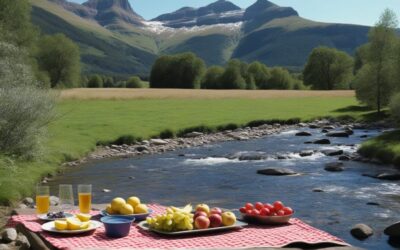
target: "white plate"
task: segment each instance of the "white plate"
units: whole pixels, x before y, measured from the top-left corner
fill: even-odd
[[[54,221],[48,222],[42,225],[42,230],[49,232],[63,234],[80,234],[88,232],[93,231],[102,226],[102,223],[98,221],[91,220],[90,223],[89,228],[80,230],[58,230],[55,228]]]
[[[165,232],[150,228],[147,222],[143,221],[138,224],[138,225],[141,229],[154,232],[160,234],[172,236],[187,235],[195,234],[208,233],[224,231],[236,229],[244,227],[248,225],[247,223],[239,221],[236,221],[235,225],[229,226],[212,228],[204,229],[197,229],[184,231],[172,232]]]
[[[48,214],[38,215],[36,216],[41,220],[46,221],[50,221],[61,220],[72,217],[75,215],[68,213],[63,214],[65,215],[65,218],[50,218],[46,215]]]

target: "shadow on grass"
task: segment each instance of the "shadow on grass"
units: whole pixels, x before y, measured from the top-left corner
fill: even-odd
[[[379,121],[385,119],[389,117],[389,114],[387,110],[384,110],[379,113],[374,109],[367,106],[361,106],[354,105],[350,106],[334,110],[334,112],[343,113],[359,113],[360,116],[362,120],[371,122],[375,121]]]
[[[373,111],[373,109],[369,107],[365,106],[359,106],[354,105],[350,106],[342,108],[335,110],[333,111],[336,112],[364,112]]]

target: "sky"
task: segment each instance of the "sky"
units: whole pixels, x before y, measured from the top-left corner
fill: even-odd
[[[385,8],[389,8],[395,11],[400,19],[400,0],[270,0],[281,6],[289,6],[295,8],[302,17],[316,21],[342,23],[358,24],[371,26],[375,24],[378,19]],[[217,0],[129,0],[134,10],[146,19],[151,19],[161,14],[172,12],[182,7],[188,6],[195,7],[202,7]],[[257,0],[232,0],[230,1],[243,8],[248,7]],[[68,0],[80,3],[85,2],[85,0]]]

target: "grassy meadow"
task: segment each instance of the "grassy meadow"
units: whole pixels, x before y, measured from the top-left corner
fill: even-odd
[[[101,141],[111,142],[124,135],[132,135],[136,137],[147,138],[159,135],[164,129],[169,129],[175,132],[187,128],[200,125],[205,125],[211,127],[233,123],[240,125],[244,125],[251,121],[279,119],[284,120],[295,118],[306,120],[324,116],[351,116],[357,119],[362,119],[368,116],[369,111],[359,107],[352,91],[334,91],[330,92],[316,91],[223,91],[201,90],[168,90],[134,89],[130,90],[112,89],[74,89],[62,91],[58,107],[58,117],[49,127],[45,151],[41,159],[34,162],[11,162],[5,158],[0,158],[0,202],[5,203],[22,197],[31,193],[35,184],[40,178],[48,173],[56,171],[62,162],[69,161],[80,158],[96,148],[96,144]]]

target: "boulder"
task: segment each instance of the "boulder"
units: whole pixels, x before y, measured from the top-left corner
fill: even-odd
[[[57,206],[59,203],[59,198],[55,196],[50,196],[50,205],[53,206]]]
[[[18,235],[16,230],[13,228],[7,228],[3,230],[1,234],[1,238],[3,243],[8,243],[12,242],[16,240]]]
[[[262,153],[248,153],[240,155],[238,159],[240,160],[238,161],[256,161],[265,159],[267,157]]]
[[[302,157],[306,157],[311,156],[315,153],[314,152],[309,150],[310,151],[302,151],[298,154]]]
[[[34,201],[33,198],[27,197],[23,199],[22,203],[28,206],[34,205]]]
[[[321,152],[327,156],[338,156],[343,154],[345,152],[342,150],[325,150]]]
[[[198,137],[204,135],[203,133],[199,132],[192,132],[185,135],[185,137],[189,138],[193,138]]]
[[[331,144],[331,141],[328,139],[319,139],[321,140],[317,140],[313,142],[313,144],[326,145]]]
[[[344,163],[338,162],[333,162],[335,163],[330,163],[326,164],[325,169],[326,171],[333,172],[340,172],[344,171],[343,164]]]
[[[299,132],[294,135],[296,136],[312,136],[312,134],[308,132],[304,131],[300,132]]]
[[[331,131],[333,132],[328,132],[326,135],[326,136],[331,137],[349,137],[349,135],[347,131]]]
[[[145,145],[141,145],[136,147],[136,151],[141,152],[145,151],[149,151],[149,147]]]
[[[292,170],[284,168],[267,168],[269,169],[258,170],[257,173],[259,174],[273,176],[283,176],[292,175],[296,175],[297,173]]]
[[[377,179],[384,180],[391,180],[395,181],[396,180],[400,180],[400,173],[381,173],[376,176]]]
[[[331,125],[326,125],[328,126],[324,126],[323,129],[326,130],[331,130],[335,129],[335,127]]]
[[[305,123],[299,123],[298,126],[301,127],[306,127],[308,125]]]
[[[339,157],[339,160],[342,161],[350,161],[351,158],[350,157],[346,155],[343,155]]]
[[[358,239],[361,240],[365,239],[373,235],[373,229],[367,225],[363,224],[357,224],[350,231],[353,236]]]
[[[348,135],[353,135],[354,133],[353,129],[349,128],[346,128],[345,131]]]
[[[19,250],[29,250],[31,246],[29,241],[26,236],[22,235],[24,234],[19,234],[17,237],[15,244],[15,245],[19,247]]]
[[[397,222],[393,224],[386,228],[384,231],[385,234],[391,237],[400,237],[400,222]]]
[[[152,139],[151,138],[150,143],[157,146],[167,145],[168,143],[167,141],[160,139]]]
[[[309,128],[314,129],[320,128],[320,126],[316,124],[311,124],[310,123]]]

